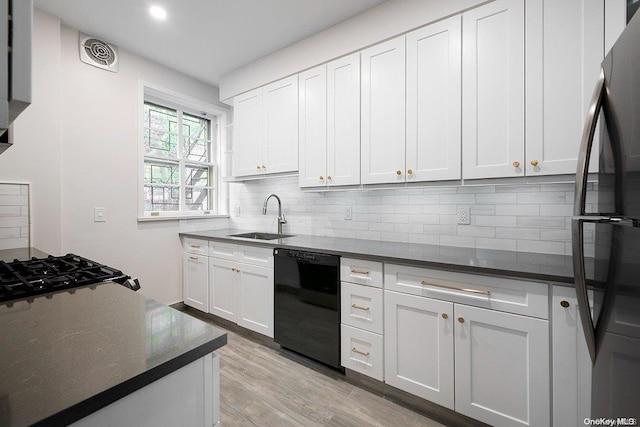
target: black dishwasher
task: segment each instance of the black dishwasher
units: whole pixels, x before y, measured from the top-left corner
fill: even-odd
[[[274,315],[274,341],[284,347],[334,368],[342,370],[340,363],[340,290],[339,275],[340,257],[337,256],[285,249],[274,249],[275,308]]]

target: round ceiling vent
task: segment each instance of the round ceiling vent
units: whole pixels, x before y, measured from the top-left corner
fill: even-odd
[[[117,47],[102,40],[84,34],[80,34],[80,57],[82,61],[90,65],[110,71],[116,72],[118,68],[118,60]]]

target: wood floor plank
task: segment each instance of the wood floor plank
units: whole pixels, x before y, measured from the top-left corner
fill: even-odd
[[[419,426],[424,427],[445,427],[419,414],[349,383],[339,374],[305,366],[296,355],[255,342],[228,330],[228,344],[216,351],[220,356],[220,399],[221,427],[263,426],[272,427],[321,427],[325,426],[344,427],[386,427],[390,426],[405,427]]]

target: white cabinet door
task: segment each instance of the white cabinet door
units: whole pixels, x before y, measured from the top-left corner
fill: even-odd
[[[205,256],[188,253],[183,254],[183,297],[184,303],[188,306],[195,308],[204,312],[208,312],[208,301],[209,295],[208,288],[208,258]]]
[[[210,283],[210,313],[231,321],[236,322],[236,289],[239,277],[236,271],[236,263],[226,260],[214,258],[209,258],[210,268],[210,273],[209,277]]]
[[[591,389],[591,362],[581,324],[575,291],[573,287],[554,286],[552,301],[552,366],[553,378],[552,382],[553,398],[553,406],[552,410],[554,426],[577,426],[583,423],[584,419],[590,417]]]
[[[462,85],[464,89],[462,112],[463,179],[523,176],[524,166],[524,0],[497,0],[463,13],[463,50]]]
[[[273,338],[274,318],[274,283],[273,268],[258,267],[245,264],[238,264],[235,272],[239,277],[237,292],[237,324],[248,329],[258,332],[267,336]]]
[[[361,91],[360,78],[360,52],[327,63],[327,175],[329,176],[328,185],[355,185],[360,184],[360,95]]]
[[[461,179],[461,16],[455,16],[407,34],[406,39],[407,50],[406,173],[407,182],[417,181]]]
[[[384,323],[385,352],[384,356],[385,370],[384,374],[386,383],[403,390],[451,409],[454,409],[454,372],[453,303],[388,291],[384,291],[385,318]]]
[[[262,147],[263,131],[262,127],[263,113],[262,88],[259,88],[238,96],[234,100],[234,130],[233,153],[233,176],[243,176],[259,174],[262,172]]]
[[[549,345],[549,321],[457,304],[455,308],[455,410],[470,417],[495,426],[550,426]]]
[[[362,69],[361,78],[362,95],[361,128],[362,143],[361,148],[361,178],[363,184],[405,182],[405,38],[402,36],[366,49],[361,52]]]
[[[527,175],[575,174],[577,166],[577,157],[585,118],[604,55],[604,36],[605,0],[532,0],[527,2],[526,18],[527,24],[527,101],[526,169]],[[597,162],[591,162],[592,170],[597,170]],[[598,153],[598,147],[594,146],[594,153]],[[595,138],[594,144],[598,144],[599,138]]]
[[[326,65],[321,65],[298,75],[299,95],[299,187],[315,187],[327,185],[327,98],[326,73]]]
[[[297,75],[270,84],[263,87],[263,135],[262,156],[264,168],[263,173],[276,173],[294,171],[298,171],[298,79]]]

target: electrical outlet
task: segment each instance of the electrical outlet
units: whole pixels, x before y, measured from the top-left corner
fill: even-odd
[[[469,207],[458,207],[457,210],[457,223],[463,225],[469,225],[470,223],[470,218]]]
[[[347,220],[352,220],[352,207],[346,207],[344,215],[344,219]]]
[[[94,222],[106,222],[106,208],[104,207],[95,207],[94,210]]]
[[[236,217],[240,217],[241,215],[241,209],[240,205],[238,205],[236,206],[235,215]]]

